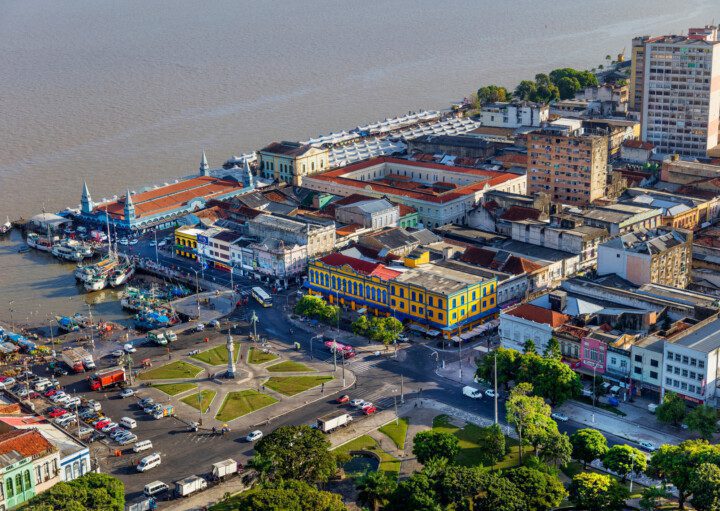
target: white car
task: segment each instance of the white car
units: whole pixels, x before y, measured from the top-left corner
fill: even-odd
[[[78,397],[73,397],[69,399],[68,400],[65,404],[68,406],[80,406],[81,402],[81,399]]]
[[[122,239],[118,240],[118,243],[125,246],[129,245],[129,240],[126,238],[120,238]]]
[[[123,356],[125,352],[122,350],[118,349],[111,352],[111,355],[117,357]]]
[[[364,406],[365,402],[363,399],[353,399],[350,403],[350,405],[356,408],[361,408]]]
[[[123,398],[130,397],[134,395],[135,394],[133,389],[127,388],[125,389],[123,389],[120,393],[120,397]]]
[[[108,433],[117,428],[120,426],[118,424],[114,422],[111,422],[108,424],[100,430],[104,433]]]
[[[640,446],[648,451],[653,452],[657,450],[657,447],[651,442],[643,440],[642,440],[638,442]]]
[[[492,389],[489,389],[485,390],[485,395],[490,398],[494,398],[495,396],[495,391]]]
[[[57,392],[57,393],[50,397],[50,400],[54,403],[58,404],[59,403],[63,403],[70,400],[71,399],[68,395],[61,391]]]
[[[130,241],[129,239],[129,244],[132,245],[136,245],[138,243],[138,239],[131,239]]]
[[[157,242],[155,240],[151,240],[149,244],[149,246],[153,247],[157,245]]]
[[[249,433],[246,437],[246,441],[249,442],[254,442],[262,438],[263,434],[260,430],[256,430]]]
[[[123,346],[124,351],[128,353],[135,353],[137,350],[132,344],[128,343]]]
[[[162,247],[166,246],[167,242],[164,240],[161,241],[157,243],[159,244],[156,244],[160,247]]]
[[[566,422],[570,419],[569,418],[568,416],[562,413],[558,412],[553,412],[552,414],[551,412],[551,417],[557,421]]]

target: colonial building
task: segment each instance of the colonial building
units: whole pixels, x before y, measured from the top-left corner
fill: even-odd
[[[356,202],[352,204],[339,206],[335,208],[335,217],[337,221],[346,224],[355,224],[365,228],[379,229],[386,227],[393,227],[398,225],[400,214],[400,208],[386,199],[371,199],[371,200]]]
[[[499,333],[503,347],[523,351],[525,343],[529,340],[533,341],[538,352],[543,354],[548,342],[553,335],[554,329],[568,322],[570,317],[562,313],[536,306],[528,303],[524,303],[500,313],[500,322]]]
[[[539,127],[542,123],[547,121],[549,116],[549,109],[548,105],[523,101],[517,101],[515,102],[502,102],[490,103],[482,106],[480,113],[480,120],[483,126],[491,127],[516,129],[522,127]]]
[[[289,217],[274,215],[262,214],[246,222],[248,235],[261,240],[272,238],[282,241],[288,245],[296,245],[306,246],[307,257],[314,257],[331,252],[334,248],[336,237],[334,221],[323,222],[319,220],[312,220],[301,216]]]
[[[284,142],[275,142],[265,147],[258,152],[259,168],[263,177],[291,184],[295,186],[302,186],[304,176],[316,174],[329,169],[329,154],[327,149],[311,145],[294,142],[282,141]]]

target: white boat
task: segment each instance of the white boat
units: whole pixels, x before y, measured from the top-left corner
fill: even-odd
[[[96,263],[84,266],[78,266],[75,271],[74,274],[77,280],[84,282],[86,282],[97,276],[107,277],[116,267],[119,261],[112,256],[104,258]]]
[[[66,246],[73,249],[82,255],[83,258],[91,258],[94,254],[94,249],[88,244],[76,240],[70,239],[62,243]]]
[[[101,290],[105,288],[107,284],[107,276],[95,276],[89,280],[85,281],[84,286],[87,291],[97,291]]]
[[[9,234],[12,229],[12,224],[9,219],[9,217],[6,217],[6,219],[5,223],[1,224],[0,227],[0,236],[4,236],[8,234]]]
[[[26,242],[29,247],[39,250],[47,252],[51,252],[53,247],[52,240],[46,237],[42,237],[35,233],[29,233],[26,238]]]
[[[117,287],[125,283],[130,280],[134,274],[135,268],[133,263],[127,263],[129,264],[120,266],[109,275],[108,280],[108,284],[112,287]]]
[[[80,261],[84,259],[83,255],[79,251],[72,248],[64,244],[60,244],[53,246],[51,251],[53,255],[61,259],[72,261]]]

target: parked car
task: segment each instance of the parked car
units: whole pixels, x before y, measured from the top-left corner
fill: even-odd
[[[74,407],[75,406],[79,406],[81,403],[81,399],[78,397],[72,397],[66,402],[66,406]]]
[[[350,405],[356,408],[362,408],[362,407],[365,403],[365,401],[361,399],[353,399],[350,403]]]
[[[56,418],[66,414],[67,413],[68,413],[65,409],[61,408],[57,407],[59,408],[51,408],[49,412],[48,411],[48,416],[52,418]]]
[[[43,395],[46,397],[50,397],[57,393],[59,391],[56,389],[52,389],[45,391]]]
[[[97,430],[101,430],[106,426],[111,423],[111,419],[101,419],[94,424],[94,428]]]
[[[133,389],[127,388],[125,389],[123,389],[120,393],[120,397],[123,398],[130,397],[134,395],[135,393]]]
[[[568,416],[560,412],[553,412],[552,414],[551,412],[551,417],[557,421],[566,422],[570,419]]]
[[[132,344],[128,343],[124,345],[123,348],[126,353],[135,353],[137,350]]]
[[[254,442],[262,438],[263,434],[260,430],[256,430],[249,433],[246,437],[246,441],[250,442]]]
[[[638,443],[641,447],[650,452],[653,452],[657,450],[657,447],[651,442],[644,440],[640,440]]]
[[[486,390],[485,391],[485,395],[490,398],[495,398],[495,391],[492,389],[488,389]]]
[[[125,352],[123,350],[119,349],[118,349],[111,352],[111,355],[115,357],[119,357],[123,356]]]
[[[336,400],[338,404],[344,404],[349,402],[350,401],[350,397],[347,395],[343,395],[339,397]]]
[[[106,434],[111,432],[113,430],[119,426],[116,422],[110,422],[100,429],[102,430],[101,431]]]
[[[374,414],[377,410],[378,409],[374,406],[370,406],[362,409],[362,410],[365,415],[369,415]]]
[[[28,399],[37,399],[42,397],[41,394],[35,391],[30,391],[28,394]]]
[[[119,445],[125,445],[136,442],[139,438],[137,436],[131,433],[130,434],[122,437],[117,441]]]
[[[154,400],[151,398],[143,398],[138,401],[139,407],[145,409],[143,408],[149,407],[149,406],[154,404]]]

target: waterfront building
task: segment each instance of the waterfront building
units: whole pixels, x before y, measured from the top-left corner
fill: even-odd
[[[280,241],[289,246],[297,245],[306,247],[307,257],[313,257],[329,253],[334,249],[336,240],[335,224],[333,220],[327,221],[316,219],[311,219],[301,215],[290,217],[279,215],[260,214],[246,222],[247,234],[259,240],[273,238]]]
[[[408,257],[403,266],[386,266],[379,263],[334,253],[312,261],[308,264],[308,278],[305,284],[311,294],[321,295],[331,303],[346,305],[352,309],[376,315],[392,316],[419,329],[433,333],[438,332],[447,338],[471,330],[476,326],[496,317],[498,309],[496,301],[497,279],[483,277],[477,274],[471,266],[460,263],[449,265],[442,262],[418,264],[418,258]]]
[[[614,274],[637,285],[653,283],[684,289],[690,281],[690,273],[692,265],[692,232],[662,227],[652,230],[642,230],[622,235],[601,244],[598,248],[598,259],[597,270],[599,275]]]
[[[195,260],[198,255],[198,236],[204,232],[204,229],[187,226],[183,226],[176,229],[174,233],[175,239],[175,253],[180,256]]]
[[[298,186],[302,186],[304,176],[312,175],[327,170],[329,166],[329,158],[328,149],[312,145],[295,142],[281,141],[283,142],[274,142],[258,151],[259,169],[263,177]]]
[[[479,118],[482,126],[487,127],[506,128],[515,129],[523,127],[539,127],[542,123],[547,122],[549,115],[549,109],[548,105],[539,103],[534,103],[526,101],[513,101],[511,102],[498,102],[486,104],[481,107]]]
[[[586,134],[582,127],[582,122],[570,119],[563,119],[528,134],[528,162],[527,189],[528,193],[545,192],[554,200],[573,205],[581,205],[588,204],[605,195],[608,154],[607,138],[603,136]]]
[[[477,137],[468,135],[423,135],[409,141],[408,148],[408,154],[422,153],[433,154],[446,154],[464,158],[475,158],[486,159],[494,155],[499,144],[487,141]]]
[[[345,196],[359,193],[376,198],[387,197],[390,201],[412,207],[418,212],[420,222],[427,228],[437,227],[450,223],[464,224],[467,220],[467,214],[480,202],[487,191],[498,190],[521,194],[526,193],[526,176],[502,172],[456,167],[434,163],[413,161],[389,157],[378,157],[320,174],[305,177],[303,186],[313,190]]]
[[[199,170],[199,175],[183,179],[171,184],[145,188],[134,194],[129,189],[124,196],[110,201],[97,203],[92,200],[87,184],[83,184],[79,219],[104,229],[107,216],[110,224],[120,231],[142,231],[150,229],[165,228],[177,225],[180,220],[189,214],[204,209],[210,200],[224,201],[236,196],[253,190],[255,185],[252,174],[248,166],[242,171],[240,181],[210,176],[207,161],[203,153]]]
[[[673,35],[653,38],[644,41],[642,100],[642,141],[653,143],[661,154],[677,153],[685,156],[704,157],[717,148],[719,143],[720,105],[720,43],[717,39],[717,29],[712,26],[705,29],[692,29],[688,36]]]

